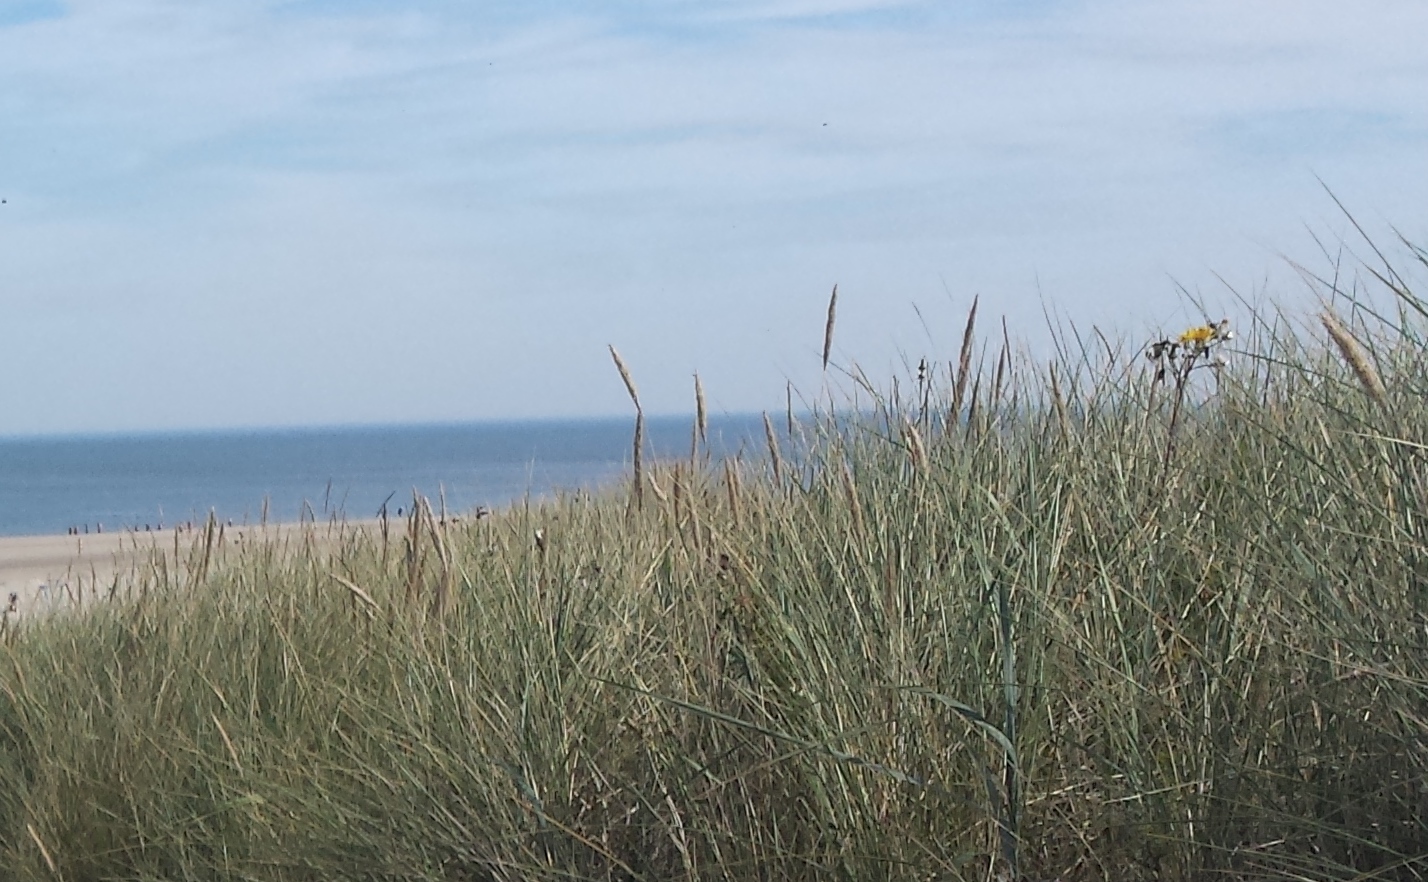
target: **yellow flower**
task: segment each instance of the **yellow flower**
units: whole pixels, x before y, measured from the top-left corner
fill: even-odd
[[[1204,325],[1189,329],[1179,336],[1178,341],[1182,346],[1189,348],[1204,348],[1219,335],[1219,328],[1211,325]]]

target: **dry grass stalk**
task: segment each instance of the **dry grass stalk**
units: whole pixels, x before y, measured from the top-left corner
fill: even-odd
[[[421,531],[419,497],[414,494],[413,503],[407,521],[407,532],[404,538],[406,571],[405,604],[409,610],[415,606],[419,593],[425,555],[421,541]]]
[[[671,488],[673,521],[677,533],[682,522],[684,494],[683,470],[679,463],[674,463],[671,478]]]
[[[786,411],[788,436],[791,441],[794,437],[795,429],[794,417],[792,407],[792,385],[791,381],[786,381]]]
[[[698,472],[691,470],[689,477],[690,484],[685,488],[688,492],[686,496],[687,502],[686,508],[689,516],[690,532],[693,538],[694,548],[702,550],[703,546],[702,527],[699,515],[699,505],[704,496],[699,491],[699,481]]]
[[[967,421],[967,428],[969,433],[974,429],[979,418],[980,390],[981,374],[980,370],[971,389]]]
[[[1069,420],[1063,395],[1060,388],[1055,365],[1053,362],[1049,367],[1049,376],[1054,408],[1056,413],[1062,437],[1067,439],[1070,434]]]
[[[662,503],[668,503],[669,497],[659,484],[656,477],[657,469],[652,469],[645,477],[646,482],[657,500]]]
[[[329,573],[330,577],[348,590],[354,598],[364,604],[364,610],[370,618],[379,608],[378,604],[368,593],[355,583],[335,573]]]
[[[998,363],[995,375],[992,395],[990,401],[998,406],[1001,402],[1005,372],[1010,365],[1011,351],[1006,325],[1005,317],[1002,321],[1004,341],[998,359]]]
[[[448,608],[453,587],[453,570],[451,552],[445,540],[445,517],[439,524],[427,499],[421,498],[420,507],[423,511],[431,541],[441,568],[440,575],[432,606],[433,610],[439,617],[444,616]]]
[[[732,520],[737,527],[740,521],[740,505],[739,500],[740,494],[739,481],[737,467],[734,461],[726,459],[724,464],[725,468],[725,481]]]
[[[918,420],[919,424],[925,423],[928,418],[932,389],[931,374],[931,368],[926,358],[922,357],[919,362],[917,379],[919,390],[919,397]]]
[[[701,380],[696,371],[694,375],[694,384],[696,404],[696,417],[693,429],[693,434],[691,450],[691,470],[697,466],[698,448],[701,443],[707,448],[707,413],[706,402]]]
[[[637,411],[641,409],[637,389],[631,374],[619,353],[613,345],[609,345],[609,350],[619,373],[627,389],[629,395]]]
[[[923,440],[920,429],[904,416],[903,421],[903,432],[913,465],[920,472],[925,472],[928,466],[928,456],[926,446]]]
[[[32,824],[26,823],[26,829],[31,839],[35,842],[48,869],[57,877],[62,878],[56,865],[47,848]]]
[[[642,457],[644,422],[642,407],[639,400],[637,389],[630,372],[620,355],[613,345],[609,345],[609,351],[630,396],[636,410],[636,422],[633,445],[633,467],[634,473],[631,504],[632,509],[643,507],[643,485],[644,479]]]
[[[951,406],[951,423],[955,423],[960,414],[969,381],[975,326],[979,297],[976,297],[970,309],[965,328],[960,350]]]
[[[782,459],[775,431],[768,413],[764,411],[763,418],[766,440],[771,459],[775,482],[781,485],[783,481]]]
[[[217,522],[216,512],[210,508],[210,513],[204,528],[202,558],[192,577],[194,585],[200,583],[207,577],[215,548],[218,541],[220,527]]]
[[[381,568],[385,572],[388,566],[390,537],[390,529],[388,504],[394,492],[384,501],[379,511],[379,521],[382,553],[381,558]]]
[[[704,545],[704,528],[701,522],[699,508],[710,503],[709,491],[704,467],[692,467],[685,471],[681,464],[676,464],[673,470],[671,492],[674,531],[681,537],[691,541],[694,549],[702,549]]]
[[[1387,398],[1386,389],[1378,372],[1356,340],[1331,312],[1325,312],[1320,315],[1321,321],[1344,360],[1353,371],[1368,395],[1380,406],[1387,407]]]
[[[999,353],[996,370],[994,376],[992,392],[989,401],[993,404],[1000,402],[1003,381],[1007,358],[1007,352],[1004,347]]]
[[[835,324],[837,295],[837,287],[836,283],[833,287],[828,306],[825,330],[825,336],[822,355],[822,367],[826,372],[830,358]]]
[[[229,755],[234,767],[240,775],[244,774],[244,770],[235,747],[225,728],[215,713],[210,713],[210,717],[212,721],[217,728],[221,738]]]
[[[861,537],[865,535],[865,525],[861,506],[858,495],[855,480],[850,465],[845,458],[841,474],[842,480],[852,514],[855,532]]]
[[[642,458],[642,452],[644,436],[644,419],[642,411],[637,408],[636,421],[633,442],[633,470],[632,503],[635,508],[641,508],[643,503],[643,488],[644,478]]]

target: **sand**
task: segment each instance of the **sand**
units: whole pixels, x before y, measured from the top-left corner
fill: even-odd
[[[142,569],[150,567],[155,554],[163,554],[173,565],[176,548],[180,568],[197,542],[203,539],[202,529],[173,529],[159,532],[133,531],[98,534],[0,537],[0,616],[16,618],[37,612],[68,608],[106,594],[117,578],[122,586]],[[226,527],[223,532],[224,544],[269,539],[279,539],[294,531],[311,528],[319,536],[329,533],[329,525],[286,525]],[[342,525],[362,529],[369,528],[377,522],[359,522]]]
[[[85,586],[111,583],[116,574],[129,571],[142,556],[140,548],[153,549],[160,538],[172,538],[167,534],[136,534],[124,532],[107,534],[0,537],[0,606],[13,616],[72,602],[82,580]]]

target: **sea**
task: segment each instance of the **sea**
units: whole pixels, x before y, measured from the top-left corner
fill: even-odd
[[[598,490],[630,474],[634,418],[170,433],[0,438],[0,535],[13,536],[124,530],[157,530],[204,522],[212,512],[222,522],[244,523],[375,518],[384,507],[393,517],[419,494],[454,514],[548,498],[563,491]],[[716,459],[764,449],[762,416],[725,415],[708,420],[708,449]],[[646,420],[644,456],[668,459],[690,455],[692,417],[657,417]]]

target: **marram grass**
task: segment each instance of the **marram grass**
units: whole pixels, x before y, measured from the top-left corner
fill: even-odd
[[[1421,879],[1428,870],[1428,570],[1423,446],[1428,440],[1428,385],[1421,328],[1404,320],[1354,342],[1267,334],[1258,315],[1225,367],[1178,363],[1161,383],[1138,348],[1084,350],[1037,374],[1002,345],[995,377],[983,383],[967,342],[938,393],[906,406],[890,395],[864,416],[801,422],[802,441],[773,462],[642,464],[657,493],[632,507],[621,492],[571,496],[458,523],[417,504],[404,532],[318,527],[282,547],[203,540],[190,561],[157,562],[131,597],[7,628],[0,653],[0,877],[8,880],[1045,879]]]

